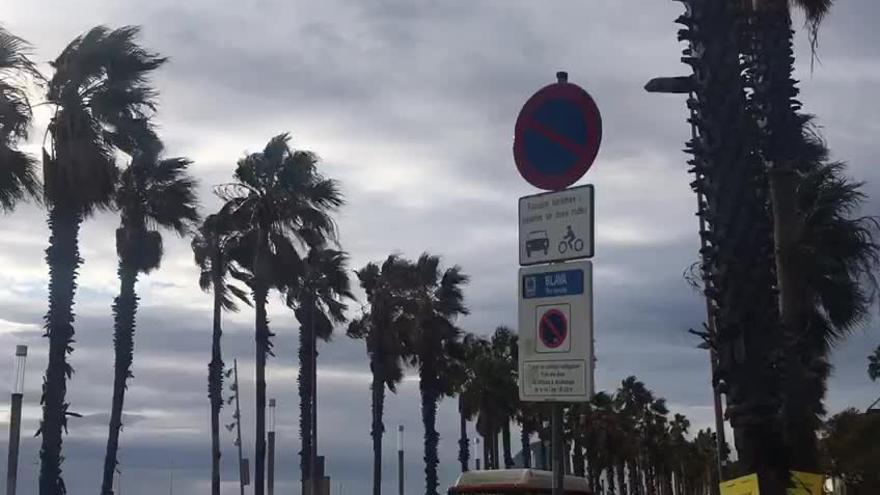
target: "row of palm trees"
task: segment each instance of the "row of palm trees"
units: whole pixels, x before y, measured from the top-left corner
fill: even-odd
[[[161,227],[183,236],[193,234],[192,249],[200,270],[199,287],[214,294],[211,358],[208,369],[212,440],[212,493],[219,493],[219,414],[223,403],[222,314],[242,302],[255,307],[256,416],[254,478],[255,494],[264,493],[266,384],[265,365],[273,350],[266,306],[270,291],[280,292],[300,324],[299,373],[302,479],[310,480],[314,455],[315,340],[329,338],[335,326],[344,322],[350,292],[346,253],[337,249],[334,213],[344,202],[336,182],[319,174],[314,153],[291,149],[287,133],[273,137],[262,151],[247,155],[238,161],[232,181],[214,188],[223,205],[200,223],[194,180],[188,173],[189,159],[163,157],[163,146],[152,124],[157,94],[148,77],[167,60],[137,45],[138,27],[111,29],[99,26],[74,39],[51,64],[52,76],[45,79],[27,58],[28,44],[5,31],[0,32],[2,159],[0,197],[5,212],[26,198],[47,204],[51,237],[46,258],[50,269],[49,304],[46,326],[50,355],[44,382],[40,482],[41,495],[65,493],[62,475],[62,434],[72,413],[66,400],[67,380],[73,371],[66,359],[73,343],[76,278],[82,261],[78,249],[79,225],[97,210],[118,211],[121,220],[116,237],[120,291],[113,304],[115,356],[113,394],[101,494],[112,494],[127,381],[131,377],[138,298],[135,287],[138,276],[158,268],[162,257]],[[383,387],[374,386],[374,405],[381,414],[382,387],[393,389],[402,377],[402,365],[418,368],[426,435],[426,480],[430,494],[437,491],[438,435],[435,427],[437,402],[454,391],[460,332],[453,320],[467,311],[463,304],[462,285],[468,281],[457,266],[441,270],[439,258],[425,253],[415,263],[392,257],[381,268],[370,264],[357,274],[369,298],[363,314],[350,325],[349,334],[367,341],[373,367]],[[38,180],[35,160],[17,148],[27,137],[31,106],[21,76],[26,76],[46,91],[45,104],[53,109],[43,153],[43,181]],[[396,322],[404,339],[384,337],[386,317]]]
[[[690,422],[681,414],[670,415],[665,399],[658,397],[635,377],[631,376],[622,381],[615,393],[598,392],[590,402],[568,405],[564,415],[564,441],[572,473],[587,479],[594,493],[646,495],[703,494],[718,484],[716,438],[710,430],[699,431],[690,439]],[[519,400],[517,390],[517,337],[509,328],[499,327],[488,339],[468,333],[462,340],[465,350],[457,388],[461,421],[461,437],[459,441],[459,459],[462,471],[469,470],[469,440],[467,436],[467,421],[475,420],[476,431],[482,437],[484,468],[489,469],[520,467],[550,468],[548,441],[551,410],[550,404],[528,403]],[[520,431],[520,453],[517,460],[512,454],[511,423],[518,423]],[[537,459],[532,459],[532,437],[535,433],[540,440]]]
[[[105,461],[102,493],[112,493],[112,477],[116,464],[126,384],[131,374],[134,331],[138,297],[134,290],[138,276],[159,267],[162,256],[161,228],[185,235],[198,219],[194,180],[188,175],[189,159],[162,157],[163,146],[152,125],[157,93],[149,83],[149,75],[167,60],[137,45],[138,27],[125,27],[114,30],[99,26],[71,41],[52,63],[50,76],[44,77],[27,57],[29,45],[6,31],[0,31],[0,159],[0,196],[4,210],[11,210],[17,202],[28,199],[46,204],[50,236],[45,258],[49,267],[49,309],[44,322],[49,344],[49,356],[42,395],[40,494],[60,494],[66,492],[62,476],[62,436],[69,416],[76,416],[66,400],[67,380],[74,371],[67,360],[74,341],[74,306],[77,275],[82,262],[77,242],[81,223],[98,210],[118,211],[121,220],[116,235],[120,292],[113,302],[115,359],[113,393]],[[32,85],[44,90],[44,104],[52,110],[42,149],[42,184],[37,177],[36,160],[16,148],[26,139],[32,114],[28,91]]]

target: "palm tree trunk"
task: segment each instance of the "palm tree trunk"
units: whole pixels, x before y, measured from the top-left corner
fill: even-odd
[[[311,344],[309,333],[311,326],[309,311],[302,311],[304,318],[300,327],[298,358],[299,362],[298,381],[298,390],[300,402],[300,411],[299,424],[301,443],[300,461],[301,479],[304,482],[310,479],[310,463],[312,436],[311,419],[311,367],[310,348]]]
[[[585,460],[584,455],[583,442],[580,437],[581,435],[576,432],[573,441],[573,459],[572,459],[574,475],[583,478],[585,475]]]
[[[40,495],[55,495],[65,493],[64,484],[61,477],[62,449],[62,431],[67,425],[66,381],[73,372],[65,356],[70,352],[74,334],[74,319],[73,308],[76,286],[77,271],[82,261],[78,251],[78,233],[82,218],[79,210],[69,205],[55,204],[50,211],[48,223],[50,230],[49,246],[46,251],[46,260],[49,267],[49,309],[45,319],[46,336],[49,340],[49,357],[46,371],[42,398],[43,406],[42,424],[39,431],[42,436],[40,455],[41,460],[39,486]]]
[[[266,392],[266,384],[265,371],[269,346],[270,335],[266,309],[268,290],[262,280],[256,280],[253,288],[256,318],[256,349],[255,364],[256,372],[255,395],[255,428],[254,495],[264,495],[266,441],[265,426]]]
[[[488,433],[483,437],[484,459],[484,469],[487,470],[494,469],[493,464],[493,450],[492,435]]]
[[[500,460],[499,437],[499,432],[497,427],[493,427],[492,440],[492,451],[493,465],[493,469],[499,469],[500,465]]]
[[[459,453],[458,458],[460,464],[461,472],[465,472],[469,470],[469,450],[470,444],[467,431],[467,419],[463,411],[462,401],[462,397],[460,394],[458,398],[459,404],[460,426]]]
[[[137,270],[124,259],[119,262],[118,272],[120,279],[120,294],[116,298],[113,305],[114,321],[114,344],[115,358],[113,392],[107,444],[106,448],[101,491],[102,495],[113,495],[113,480],[117,462],[118,447],[120,430],[122,426],[122,417],[127,380],[131,375],[131,368],[133,357],[133,340],[135,328],[135,319],[138,298],[135,292],[135,286],[137,279]]]
[[[527,421],[523,420],[521,427],[520,437],[521,443],[523,464],[522,468],[531,468],[531,450],[530,433],[527,426]]]
[[[372,401],[372,424],[371,433],[373,445],[373,495],[381,495],[382,465],[382,442],[384,431],[383,417],[384,411],[384,383],[378,372],[378,362],[372,366],[373,374],[371,387]]]
[[[213,277],[213,289],[214,297],[213,320],[212,349],[211,360],[208,367],[209,397],[211,409],[211,426],[212,444],[211,448],[212,470],[212,495],[220,495],[220,464],[221,456],[219,430],[221,425],[219,417],[223,402],[222,392],[223,384],[223,372],[224,364],[222,359],[221,344],[222,331],[221,324],[222,298],[221,287],[222,281],[219,276],[218,271],[215,267]],[[218,266],[216,258],[211,267]]]
[[[544,428],[543,424],[539,424],[538,434],[540,443],[541,463],[541,470],[549,470],[549,459],[547,445],[547,433],[546,428]],[[539,423],[542,421],[539,418]]]
[[[424,455],[426,482],[425,495],[438,495],[438,485],[437,468],[439,463],[438,454],[439,435],[436,429],[437,397],[437,393],[433,378],[433,370],[423,364],[420,379],[421,405],[424,430]]]
[[[606,466],[605,475],[606,483],[607,487],[607,491],[609,495],[615,495],[616,491],[615,486],[615,480],[613,464],[610,464],[607,468]]]
[[[617,484],[619,488],[620,495],[627,495],[628,493],[626,484],[625,465],[625,461],[620,461],[622,462],[617,463],[615,468],[617,480]]]
[[[514,466],[514,462],[511,450],[511,441],[510,422],[508,418],[504,423],[502,428],[502,432],[503,452],[504,458],[505,468],[509,469]]]
[[[774,226],[777,283],[781,320],[786,347],[783,385],[786,397],[783,408],[790,468],[818,473],[819,465],[818,443],[816,433],[820,423],[814,419],[822,414],[822,393],[817,397],[810,397],[810,385],[805,363],[815,356],[804,355],[802,346],[806,331],[811,299],[798,254],[804,226],[804,217],[798,206],[798,189],[801,177],[797,170],[797,151],[802,140],[802,124],[797,112],[801,105],[795,101],[798,90],[792,77],[794,57],[790,12],[786,1],[758,1],[752,23],[754,46],[752,71],[758,79],[754,79],[754,100],[766,125],[762,127],[763,135],[762,150],[770,168],[769,180]]]

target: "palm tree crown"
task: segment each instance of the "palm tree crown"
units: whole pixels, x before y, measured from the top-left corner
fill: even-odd
[[[0,211],[11,211],[18,202],[25,199],[38,197],[39,183],[34,160],[28,155],[17,149],[17,145],[27,137],[31,118],[31,109],[27,95],[22,85],[22,75],[31,75],[36,74],[35,68],[26,55],[30,47],[25,41],[11,34],[0,26]]]
[[[136,42],[140,29],[133,25],[114,30],[99,26],[73,40],[51,64],[55,71],[49,82],[47,101],[56,108],[48,129],[52,137],[50,150],[44,150],[44,184],[47,200],[76,206],[87,214],[96,206],[109,206],[116,181],[115,151],[120,150],[132,156],[147,143],[158,141],[149,123],[149,118],[156,108],[156,92],[149,84],[148,75],[167,60],[143,49]]]

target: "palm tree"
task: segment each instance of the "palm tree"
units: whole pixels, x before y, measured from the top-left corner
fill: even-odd
[[[328,341],[332,335],[334,325],[343,323],[347,320],[344,313],[347,308],[345,299],[353,299],[347,269],[347,255],[343,252],[321,247],[313,247],[302,261],[301,276],[287,288],[287,304],[294,309],[295,315],[300,324],[299,343],[299,372],[298,380],[300,399],[300,427],[302,442],[302,460],[314,462],[316,458],[317,444],[317,338]],[[314,481],[313,465],[306,464],[304,469],[309,475],[308,479]]]
[[[272,346],[266,308],[269,291],[274,288],[285,289],[295,285],[297,279],[303,272],[302,260],[296,245],[321,245],[325,239],[335,238],[335,225],[329,214],[344,202],[335,181],[323,178],[316,170],[317,158],[313,153],[289,148],[289,134],[280,134],[269,141],[262,152],[252,153],[239,160],[235,173],[235,182],[219,186],[215,192],[226,202],[220,214],[228,215],[235,227],[232,241],[234,245],[233,258],[251,273],[248,281],[255,308],[256,375],[255,408],[255,446],[254,479],[255,495],[263,495],[265,487],[265,462],[266,448],[265,425],[266,392],[265,371],[266,361]]]
[[[798,276],[803,281],[807,312],[804,326],[790,328],[786,333],[787,376],[785,392],[788,445],[793,469],[814,471],[819,468],[818,431],[825,411],[823,403],[826,384],[832,368],[829,363],[831,348],[867,320],[877,284],[874,274],[880,260],[880,245],[875,241],[880,223],[876,217],[858,216],[857,212],[866,199],[860,184],[845,177],[845,164],[827,160],[828,151],[821,139],[808,128],[802,139],[798,178],[797,207],[801,227],[796,255],[801,268]]]
[[[224,401],[222,391],[225,364],[222,359],[221,345],[222,329],[221,322],[222,310],[237,311],[237,305],[230,295],[250,305],[247,294],[237,286],[227,282],[227,275],[241,273],[233,264],[229,251],[229,221],[221,216],[215,214],[207,217],[192,240],[192,245],[195,261],[200,269],[199,285],[203,291],[213,291],[213,325],[211,359],[208,366],[208,395],[211,407],[212,463],[212,495],[220,495],[220,461],[221,455],[219,433],[220,420],[219,415]]]
[[[517,362],[518,356],[517,337],[509,328],[501,326],[495,329],[490,341],[470,334],[466,335],[463,341],[465,377],[459,391],[462,423],[477,416],[477,430],[491,448],[487,466],[496,469],[500,467],[497,450],[497,438],[500,432],[502,436],[504,468],[513,467],[513,460],[511,451],[510,422],[516,415],[519,404],[517,384]],[[467,441],[464,437],[459,443],[464,447]]]
[[[45,319],[46,336],[49,340],[49,357],[44,383],[42,401],[40,495],[55,495],[65,492],[61,471],[62,430],[66,429],[69,405],[65,400],[67,379],[73,371],[65,357],[72,349],[74,330],[73,304],[76,286],[76,277],[81,261],[78,249],[79,225],[98,208],[111,206],[117,174],[114,157],[117,151],[133,154],[137,144],[155,138],[147,123],[154,106],[155,91],[148,84],[148,75],[163,64],[165,59],[143,49],[135,42],[140,28],[129,26],[114,30],[99,26],[74,39],[52,64],[55,71],[48,85],[47,103],[54,107],[54,114],[48,128],[49,148],[43,150],[44,196],[49,208],[50,237],[46,257],[49,268],[49,309]]]
[[[514,463],[511,450],[510,423],[516,415],[517,406],[519,402],[518,389],[518,336],[510,329],[504,326],[500,326],[495,329],[491,339],[492,355],[497,362],[499,382],[498,386],[503,414],[500,418],[503,449],[504,468],[512,468]]]
[[[127,379],[132,376],[133,342],[138,297],[134,289],[139,273],[147,274],[159,267],[163,252],[160,228],[171,229],[180,236],[186,235],[198,219],[195,183],[186,170],[192,162],[184,158],[159,159],[157,142],[152,144],[155,149],[138,153],[130,164],[121,174],[114,201],[120,212],[121,224],[116,233],[116,243],[120,292],[113,303],[114,323],[114,347],[115,355],[113,393],[108,437],[103,474],[102,495],[113,494],[113,479],[117,464],[117,453]]]
[[[468,404],[466,393],[471,385],[476,379],[475,372],[476,362],[486,341],[469,332],[464,335],[462,342],[462,355],[461,368],[456,387],[456,391],[458,395],[459,428],[460,430],[458,459],[460,464],[461,472],[469,471],[470,449],[470,441],[468,437],[467,423],[474,418],[476,405]]]
[[[413,288],[412,263],[391,254],[382,264],[369,263],[356,273],[362,287],[365,291],[369,308],[364,310],[362,315],[350,322],[347,333],[349,337],[365,340],[372,378],[371,387],[371,402],[372,418],[371,435],[373,443],[373,495],[381,495],[382,439],[385,430],[383,420],[384,411],[385,389],[395,393],[404,376],[405,359],[410,355],[414,326],[412,311],[407,311],[406,307],[410,302],[409,294]]]
[[[876,381],[880,376],[880,346],[879,346],[869,358],[868,374],[871,380]]]
[[[0,27],[0,211],[10,212],[20,200],[39,198],[39,182],[33,158],[17,149],[18,144],[27,138],[32,114],[26,92],[20,85],[20,76],[25,75],[36,74],[35,68],[28,58],[29,44]]]
[[[794,70],[793,33],[791,26],[791,6],[795,5],[804,10],[814,47],[819,25],[829,11],[832,4],[831,0],[756,0],[748,30],[752,43],[749,53],[748,81],[752,87],[752,100],[761,123],[761,152],[769,167],[768,179],[773,207],[774,233],[781,322],[786,346],[790,348],[782,365],[786,369],[784,386],[786,398],[783,405],[790,468],[813,472],[820,468],[816,433],[821,406],[802,407],[804,397],[812,395],[815,403],[817,382],[823,382],[809,376],[827,374],[801,359],[797,349],[802,348],[803,335],[810,332],[815,320],[810,283],[805,273],[806,262],[802,248],[808,220],[799,196],[809,170],[810,160],[803,157],[801,144],[806,120],[799,112],[802,106],[797,99],[799,90],[793,77]]]
[[[461,359],[460,331],[454,324],[456,317],[469,313],[464,304],[462,287],[469,280],[457,265],[441,272],[439,257],[425,253],[416,261],[414,269],[418,284],[415,297],[417,304],[417,329],[415,351],[411,361],[419,370],[420,389],[425,453],[426,495],[437,495],[438,482],[437,477],[439,435],[436,430],[437,402],[444,396],[454,392],[452,376],[456,361]]]

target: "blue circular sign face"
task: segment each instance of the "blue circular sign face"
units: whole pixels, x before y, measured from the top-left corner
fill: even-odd
[[[538,331],[539,338],[544,346],[553,349],[557,348],[565,342],[568,334],[568,323],[566,317],[561,311],[555,309],[551,309],[543,314],[539,322]]]
[[[584,89],[574,84],[564,82],[549,85],[540,90],[527,101],[520,113],[516,122],[514,142],[514,158],[520,174],[530,183],[539,188],[549,190],[561,190],[576,182],[591,166],[598,152],[602,133],[601,117],[595,102]]]

